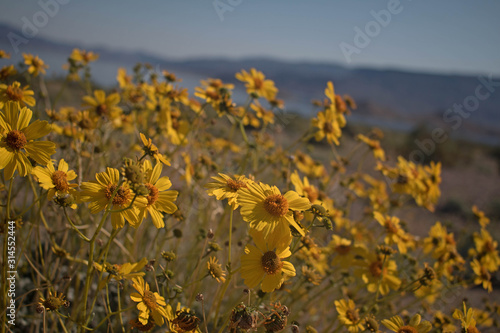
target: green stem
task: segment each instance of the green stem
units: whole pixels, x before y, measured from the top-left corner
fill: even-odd
[[[87,242],[90,242],[90,239],[89,239],[79,231],[75,225],[73,223],[69,217],[66,210],[66,207],[63,207],[64,213],[65,216],[67,220],[71,226],[77,233],[81,238]]]

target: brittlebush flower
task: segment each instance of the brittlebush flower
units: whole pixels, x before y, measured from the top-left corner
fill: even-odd
[[[105,263],[102,265],[94,262],[94,267],[101,272],[107,272],[109,275],[104,279],[99,282],[98,289],[103,289],[104,285],[108,283],[110,279],[115,279],[113,280],[119,281],[123,279],[128,279],[130,280],[137,277],[141,277],[145,275],[145,272],[140,271],[149,263],[148,258],[144,258],[136,263],[113,264]]]
[[[9,102],[17,102],[21,106],[33,106],[37,103],[34,97],[33,98],[34,92],[33,90],[29,90],[29,85],[22,88],[20,83],[16,81],[9,85],[4,84],[0,84],[0,108],[4,108],[5,104]]]
[[[105,117],[113,122],[116,128],[121,124],[120,119],[121,119],[122,109],[117,106],[120,101],[120,95],[117,93],[113,93],[107,96],[103,90],[95,90],[94,93],[94,97],[90,96],[83,96],[83,106],[89,106],[91,111],[98,116]]]
[[[27,67],[28,65],[28,73],[33,75],[35,77],[39,75],[40,73],[42,74],[46,74],[46,69],[50,67],[44,63],[44,61],[37,56],[34,56],[30,54],[23,54],[24,62]]]
[[[89,207],[92,214],[96,214],[109,206],[110,210],[120,210],[115,212],[111,212],[111,222],[114,229],[121,228],[125,225],[125,219],[129,222],[131,226],[136,227],[140,224],[139,213],[139,207],[142,208],[147,205],[147,199],[138,195],[131,206],[134,194],[127,183],[120,183],[120,174],[119,170],[108,167],[106,171],[96,174],[96,181],[87,182],[83,182],[81,186],[80,200],[84,202],[90,202]],[[110,204],[110,201],[115,191],[116,192]],[[116,188],[121,184],[119,188]]]
[[[15,65],[7,65],[9,66],[5,66],[0,69],[0,81],[5,81],[11,76],[13,76],[17,74],[17,72],[14,66]]]
[[[239,176],[236,175],[232,177],[219,172],[219,176],[212,177],[213,181],[205,185],[205,187],[209,196],[215,196],[217,200],[221,200],[228,199],[228,203],[233,209],[237,209],[238,205],[237,201],[239,190],[247,187],[247,183],[252,182],[243,175]]]
[[[490,223],[490,219],[487,217],[486,216],[484,212],[478,209],[479,208],[475,205],[472,207],[472,211],[474,215],[478,220],[478,221],[483,229],[484,228]]]
[[[65,298],[64,294],[62,293],[58,294],[56,291],[53,295],[51,291],[49,291],[48,294],[47,298],[41,297],[40,298],[39,305],[42,306],[45,311],[56,311],[62,306],[68,307],[69,303]]]
[[[401,227],[399,218],[392,216],[383,215],[378,212],[374,212],[374,216],[381,226],[385,227],[386,235],[384,242],[389,245],[397,244],[399,251],[403,254],[407,253],[408,247],[412,247],[413,243],[411,238]]]
[[[479,333],[479,331],[476,327],[475,311],[471,308],[467,310],[465,302],[463,302],[463,312],[457,309],[456,308],[453,314],[453,318],[460,320],[462,328],[468,333]]]
[[[385,295],[391,290],[389,289],[397,290],[401,284],[401,280],[397,276],[397,266],[394,260],[384,259],[383,256],[371,252],[363,255],[365,259],[360,268],[355,271],[356,275],[361,277],[366,285],[369,292],[374,293],[378,290],[381,295]]]
[[[0,59],[5,58],[5,59],[9,59],[10,58],[10,54],[6,53],[4,50],[0,50]]]
[[[392,331],[399,333],[425,333],[429,332],[432,328],[432,324],[427,321],[421,321],[421,317],[419,314],[415,314],[411,319],[409,324],[405,325],[404,321],[402,320],[400,316],[395,316],[389,319],[381,320],[382,324]]]
[[[87,65],[91,62],[96,61],[99,57],[99,55],[91,51],[82,50],[75,48],[72,52],[70,56],[70,60],[82,65]]]
[[[250,288],[254,288],[261,283],[261,289],[265,292],[271,292],[280,287],[286,277],[295,276],[296,274],[294,266],[290,262],[282,260],[292,255],[289,246],[291,239],[291,235],[284,234],[279,237],[273,237],[265,240],[263,232],[251,229],[250,233],[256,246],[248,244],[245,249],[245,253],[241,258],[241,275],[244,280],[246,285]]]
[[[368,146],[372,151],[374,155],[375,159],[377,159],[381,161],[386,161],[385,152],[381,147],[380,144],[380,141],[368,138],[367,136],[360,134],[359,134],[357,138],[368,145]]]
[[[290,233],[289,229],[289,225],[293,226],[302,236],[306,234],[293,218],[293,211],[304,211],[310,208],[311,204],[307,198],[300,197],[295,191],[288,191],[283,196],[277,187],[261,183],[249,183],[246,188],[241,188],[238,197],[237,201],[241,208],[241,215],[246,222],[249,222],[251,227],[257,230],[263,231],[266,238],[273,232],[283,235]]]
[[[156,228],[163,228],[165,225],[162,212],[172,214],[177,210],[177,206],[174,203],[178,195],[178,191],[168,190],[172,185],[172,184],[168,176],[160,177],[163,167],[162,163],[157,163],[153,169],[149,161],[144,161],[144,173],[146,174],[145,185],[149,192],[147,196],[147,205],[140,210],[139,221],[141,221],[149,215],[151,215],[152,221]]]
[[[152,292],[149,286],[142,277],[137,277],[132,279],[133,283],[133,287],[137,290],[137,293],[132,293],[130,296],[133,301],[138,303],[136,308],[140,311],[139,318],[140,324],[147,325],[150,317],[152,317],[156,325],[160,326],[164,324],[167,315],[165,299],[156,292]]]
[[[143,149],[142,147],[144,154],[145,154],[153,158],[158,162],[160,162],[168,166],[170,166],[171,165],[164,155],[159,152],[159,150],[156,145],[153,144],[151,139],[146,138],[145,134],[140,133],[140,137],[143,144]]]
[[[278,90],[275,86],[273,80],[266,80],[265,76],[262,72],[258,71],[254,68],[250,68],[250,73],[244,70],[236,74],[236,78],[241,81],[245,83],[246,88],[249,95],[253,94],[259,97],[263,97],[269,100],[274,100]]]
[[[210,257],[208,263],[207,261],[207,266],[208,272],[216,281],[220,283],[224,283],[226,281],[225,276],[225,271],[223,270],[216,257]]]
[[[339,319],[342,324],[347,327],[348,331],[352,333],[356,333],[364,330],[363,320],[359,315],[359,309],[357,309],[354,302],[350,299],[346,301],[342,299],[342,300],[334,302],[337,311],[339,315]]]
[[[321,141],[325,136],[329,143],[339,145],[339,140],[342,134],[341,128],[346,126],[346,121],[342,110],[337,108],[336,97],[334,90],[333,83],[329,81],[325,90],[325,95],[330,99],[330,103],[327,103],[325,110],[318,112],[317,117],[312,120],[312,125],[318,129],[315,135],[316,141]]]
[[[46,190],[48,190],[47,197],[50,201],[55,195],[61,195],[68,194],[74,191],[74,188],[78,186],[77,184],[71,184],[67,182],[73,180],[78,176],[73,170],[69,170],[68,164],[61,158],[56,171],[52,161],[48,163],[46,167],[42,167],[38,166],[33,169],[32,173],[37,177],[41,187]]]
[[[50,124],[46,121],[37,120],[30,124],[29,123],[32,117],[32,111],[25,107],[20,109],[19,104],[11,102],[5,105],[4,112],[0,112],[0,169],[4,169],[5,179],[11,179],[16,169],[22,177],[32,172],[32,163],[27,157],[44,166],[50,162],[50,156],[56,152],[56,146],[53,142],[47,141],[33,141],[50,133],[51,129]]]

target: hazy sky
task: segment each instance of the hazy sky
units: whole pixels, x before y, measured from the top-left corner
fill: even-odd
[[[344,0],[338,1],[274,0],[135,0],[63,0],[68,4],[61,5],[58,12],[40,30],[39,35],[61,41],[76,42],[83,47],[104,46],[115,49],[139,50],[170,58],[228,57],[235,58],[262,56],[293,60],[332,62],[355,67],[362,66],[398,68],[451,73],[487,73],[500,74],[500,0],[473,1],[469,0],[402,0],[391,15],[389,24],[368,23],[375,20],[371,12],[387,11],[389,5],[398,0]],[[22,28],[24,17],[31,21],[36,13],[42,9],[38,1],[18,0],[0,0],[0,21]],[[367,26],[372,37],[358,44],[356,52],[351,54],[351,62],[347,61],[339,45],[355,46],[356,26],[363,32]],[[45,2],[58,0],[39,0]]]

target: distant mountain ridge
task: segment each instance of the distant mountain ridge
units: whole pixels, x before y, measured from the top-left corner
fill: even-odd
[[[474,95],[479,83],[478,77],[463,75],[449,75],[409,72],[401,70],[387,70],[364,68],[351,69],[335,64],[303,62],[292,62],[266,58],[230,59],[205,59],[171,60],[141,52],[125,52],[99,47],[85,48],[99,53],[100,59],[92,68],[97,81],[106,84],[114,84],[118,66],[130,68],[137,62],[147,62],[158,68],[174,72],[184,80],[183,85],[191,89],[198,84],[200,79],[208,77],[218,77],[224,81],[237,83],[234,74],[242,69],[256,68],[264,72],[267,77],[274,80],[280,91],[279,97],[285,100],[289,110],[294,110],[306,115],[311,115],[309,103],[313,98],[320,99],[324,98],[323,92],[327,81],[333,80],[337,94],[350,94],[360,106],[353,118],[357,121],[396,123],[407,129],[425,121],[431,126],[438,126],[451,131],[450,124],[443,121],[445,112],[455,104],[463,104],[466,97]],[[500,143],[500,86],[487,99],[480,101],[479,108],[463,121],[463,125],[454,134],[475,137],[480,140]],[[36,36],[26,44],[21,44],[19,54],[13,56],[20,59],[22,52],[37,54],[49,64],[54,73],[62,73],[60,67],[74,48],[83,46],[57,42]],[[12,53],[12,47],[7,37],[10,31],[22,36],[22,32],[15,28],[0,23],[0,48]],[[495,82],[500,82],[500,78],[495,78]]]

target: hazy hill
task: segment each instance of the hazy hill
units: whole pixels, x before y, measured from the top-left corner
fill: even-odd
[[[314,98],[321,98],[327,81],[332,80],[338,93],[352,95],[360,107],[352,117],[354,121],[407,130],[422,122],[428,123],[430,127],[438,126],[453,132],[447,123],[443,121],[443,113],[455,103],[461,104],[467,96],[472,95],[479,83],[478,77],[470,76],[407,72],[400,70],[385,70],[365,68],[350,69],[339,65],[328,63],[288,62],[269,58],[233,59],[203,59],[171,60],[140,52],[125,52],[98,47],[91,47],[76,44],[72,45],[52,41],[37,35],[26,44],[21,44],[19,54],[15,55],[7,37],[9,32],[23,36],[20,31],[10,26],[0,24],[0,48],[12,53],[14,59],[19,60],[22,52],[37,54],[49,64],[53,74],[63,73],[61,67],[74,47],[85,48],[100,53],[100,60],[93,65],[93,74],[96,80],[103,84],[114,85],[117,67],[125,67],[129,69],[137,62],[149,62],[156,70],[165,69],[174,72],[184,80],[181,84],[192,90],[198,84],[200,79],[208,77],[218,77],[225,81],[237,83],[234,74],[242,69],[256,68],[264,72],[266,76],[274,80],[280,91],[279,97],[284,99],[289,109],[311,116],[310,100]],[[479,109],[463,122],[462,126],[452,134],[492,144],[500,144],[500,87],[485,100],[480,102]],[[236,93],[236,98],[243,95],[240,88]]]

